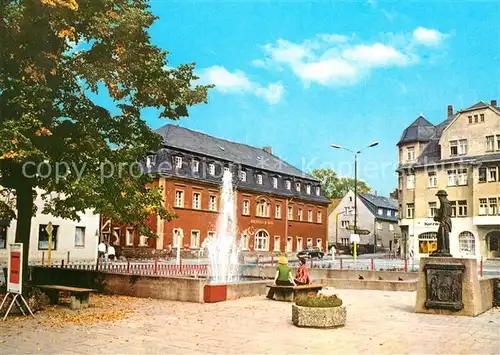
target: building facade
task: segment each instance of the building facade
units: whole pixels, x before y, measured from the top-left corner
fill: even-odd
[[[235,197],[236,232],[243,250],[259,252],[293,252],[301,250],[308,245],[326,248],[327,222],[327,207],[330,201],[321,193],[320,182],[273,155],[270,146],[262,149],[232,142],[169,124],[155,131],[163,137],[163,147],[157,152],[147,157],[143,168],[154,177],[154,183],[163,190],[165,206],[178,217],[171,221],[165,221],[155,216],[151,216],[149,223],[152,230],[159,238],[149,240],[137,235],[132,228],[108,225],[107,234],[111,231],[118,236],[119,244],[124,247],[134,247],[145,246],[157,249],[175,248],[180,243],[182,247],[195,250],[202,248],[204,239],[216,234],[221,201],[220,190],[224,171],[232,172]]]
[[[38,195],[34,202],[37,207],[37,213],[32,219],[31,226],[29,260],[30,263],[47,263],[48,251],[48,236],[46,229],[49,222],[53,224],[51,256],[51,264],[60,264],[63,259],[64,263],[71,262],[96,262],[99,230],[99,216],[89,210],[79,214],[81,221],[75,221],[56,217],[41,213],[45,202],[42,198],[41,192],[37,191]],[[0,264],[6,264],[8,259],[8,245],[15,242],[15,236],[17,221],[13,220],[9,222],[5,221],[0,226]]]
[[[400,224],[405,245],[417,259],[426,256],[437,248],[437,231],[439,224],[433,220],[439,208],[436,192],[442,189],[447,191],[452,207],[453,214],[450,238],[450,251],[453,256],[476,258],[500,258],[500,178],[500,110],[495,99],[488,104],[481,102],[455,113],[452,106],[448,106],[447,119],[435,126],[421,115],[405,130],[398,143],[399,155],[399,194]]]
[[[398,223],[398,208],[397,201],[392,199],[367,193],[358,193],[357,208],[357,229],[366,232],[360,236],[360,251],[373,252],[373,246],[376,245],[376,251],[397,251],[400,245],[401,232]],[[332,210],[328,217],[328,235],[329,243],[342,248],[350,245],[350,236],[354,231],[354,191],[349,191],[341,200],[339,204]]]

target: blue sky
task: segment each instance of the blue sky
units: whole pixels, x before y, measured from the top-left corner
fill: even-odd
[[[227,139],[261,147],[271,145],[276,155],[305,171],[318,167],[333,167],[343,175],[353,175],[352,156],[347,152],[330,148],[331,142],[358,150],[376,140],[381,144],[360,154],[359,173],[379,194],[387,194],[398,185],[394,170],[397,157],[396,144],[403,130],[422,112],[433,124],[445,120],[447,104],[453,104],[456,109],[465,108],[480,100],[500,99],[499,71],[500,35],[500,5],[493,2],[397,2],[277,1],[273,3],[262,1],[199,1],[183,2],[151,1],[154,14],[160,16],[151,29],[152,41],[170,52],[170,66],[194,61],[202,83],[215,83],[218,87],[209,93],[209,104],[191,108],[190,117],[180,120],[179,125]],[[153,128],[161,127],[167,121],[158,119],[154,111],[146,111],[145,118]]]

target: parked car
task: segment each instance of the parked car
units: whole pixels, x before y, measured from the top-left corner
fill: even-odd
[[[303,250],[298,253],[297,252],[297,257],[313,258],[317,257],[316,258],[322,259],[323,258],[325,254],[319,248],[315,247],[313,248],[308,248]]]

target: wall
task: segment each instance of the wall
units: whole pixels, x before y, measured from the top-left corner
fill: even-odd
[[[39,228],[40,224],[47,224],[51,221],[54,226],[58,225],[56,248],[51,251],[51,258],[53,263],[60,263],[64,259],[66,264],[69,255],[70,262],[96,262],[99,227],[99,216],[89,210],[79,214],[81,221],[75,221],[67,219],[57,218],[53,216],[39,213],[43,207],[43,202],[39,192],[39,196],[35,199],[35,203],[38,209],[36,214],[32,219],[31,226],[29,259],[30,263],[41,263],[43,256],[47,262],[47,250],[39,250]],[[16,220],[12,220],[7,230],[7,237],[6,248],[0,250],[0,263],[7,263],[8,257],[8,245],[15,242]],[[84,246],[79,247],[75,246],[75,235],[77,227],[85,227],[85,239]]]
[[[418,283],[417,279],[406,281],[370,280],[339,279],[322,279],[321,284],[325,287],[333,287],[339,289],[365,289],[369,290],[390,291],[408,292],[412,292],[417,290]]]

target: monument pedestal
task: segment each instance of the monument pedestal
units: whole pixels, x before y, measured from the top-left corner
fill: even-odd
[[[477,260],[448,257],[429,257],[420,259],[419,278],[415,308],[415,312],[422,313],[464,316],[477,316],[492,307],[484,304],[483,304],[480,285],[477,268]]]

